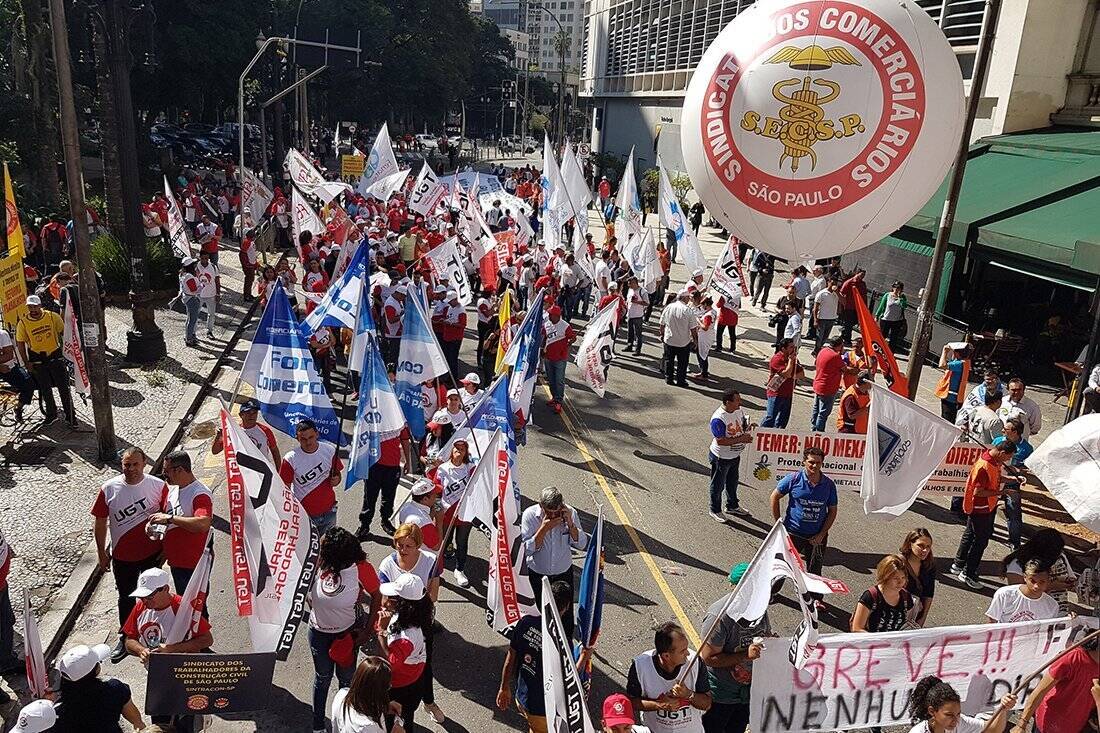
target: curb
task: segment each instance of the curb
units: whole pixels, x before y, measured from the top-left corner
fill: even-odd
[[[69,577],[39,623],[44,633],[52,626],[57,626],[44,650],[47,666],[55,659],[98,586],[99,581],[106,573],[99,568],[96,545],[94,538],[81,556]],[[154,474],[159,471],[165,458],[175,447],[204,399],[215,385],[218,374],[226,365],[228,356],[234,351],[244,332],[252,322],[259,304],[257,300],[252,303],[202,384],[192,384],[187,386],[176,408],[168,418],[150,448],[149,455],[156,455],[151,470]]]

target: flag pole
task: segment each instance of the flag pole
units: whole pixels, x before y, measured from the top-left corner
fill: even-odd
[[[363,273],[360,296],[356,305],[351,347],[345,367],[345,387],[340,409],[339,428],[338,434],[342,440],[347,405],[352,385],[352,369],[351,358],[354,351],[355,340],[357,336],[363,301],[367,294],[371,265],[368,260]],[[349,440],[349,457],[351,449]],[[335,282],[329,286],[335,286]],[[367,337],[371,334],[363,334]],[[361,400],[362,395],[358,395]],[[337,450],[340,447],[338,443]]]

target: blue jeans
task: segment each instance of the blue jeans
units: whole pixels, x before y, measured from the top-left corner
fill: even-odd
[[[337,508],[335,505],[329,511],[315,517],[311,517],[311,522],[318,536],[322,534],[329,528],[336,524],[337,512]]]
[[[18,404],[22,407],[30,404],[33,400],[35,392],[36,384],[24,367],[15,363],[8,372],[0,374],[0,379],[7,383],[19,393]]]
[[[725,506],[728,511],[739,507],[739,501],[737,495],[737,490],[739,483],[739,471],[740,457],[729,459],[722,459],[709,452],[711,469],[710,488],[710,511],[716,513],[722,510],[721,498],[724,489],[725,495]]]
[[[185,333],[186,343],[195,343],[197,339],[195,332],[200,315],[202,300],[197,297],[188,296],[183,298],[183,302],[186,310],[187,318]]]
[[[1018,548],[1022,542],[1023,519],[1022,512],[1022,500],[1019,494],[1006,491],[1003,497],[1009,542],[1013,548]],[[1020,484],[1007,484],[1006,489],[1014,486],[1018,489]]]
[[[315,672],[313,692],[313,730],[323,730],[325,726],[328,692],[335,672],[340,687],[349,687],[355,670],[355,665],[340,668],[329,656],[329,648],[343,633],[326,633],[309,627],[309,641]]]
[[[545,365],[546,373],[552,398],[558,402],[562,402],[564,398],[566,364],[567,360],[555,361],[546,360]]]
[[[836,398],[836,393],[829,395],[815,395],[815,399],[813,404],[811,422],[811,430],[817,432],[824,432],[826,428],[826,424]]]
[[[774,396],[767,397],[766,414],[759,427],[770,428],[785,428],[790,416],[792,397]]]

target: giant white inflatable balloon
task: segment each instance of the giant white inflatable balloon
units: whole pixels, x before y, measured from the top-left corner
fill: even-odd
[[[949,171],[963,127],[963,88],[959,65],[941,30],[913,0],[759,0],[720,32],[695,71],[685,96],[681,130],[683,154],[693,184],[706,208],[740,238],[791,262],[833,256],[865,247],[900,227],[927,202]]]

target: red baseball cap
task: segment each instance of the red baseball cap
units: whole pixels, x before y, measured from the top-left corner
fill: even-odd
[[[635,722],[634,713],[631,701],[625,694],[617,693],[606,697],[603,704],[603,725],[607,727],[628,724],[632,726]]]

